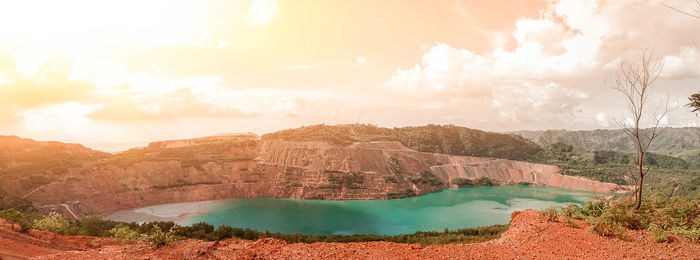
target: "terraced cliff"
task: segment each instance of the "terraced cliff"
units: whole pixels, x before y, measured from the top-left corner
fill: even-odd
[[[525,182],[538,185],[605,192],[617,190],[619,185],[594,181],[578,177],[560,175],[558,167],[503,159],[451,155],[413,151],[397,141],[380,141],[356,142],[349,145],[336,145],[320,141],[288,141],[276,139],[260,140],[256,135],[222,136],[152,143],[148,146],[109,156],[101,154],[94,160],[73,164],[64,171],[32,174],[42,176],[47,180],[37,187],[24,185],[30,177],[4,176],[0,184],[6,196],[32,201],[35,208],[62,211],[67,216],[79,217],[92,214],[104,214],[125,209],[166,203],[236,198],[263,197],[338,200],[361,199],[386,199],[416,196],[448,187],[457,187],[450,182],[456,178],[475,180],[485,176],[496,184],[515,184]],[[12,172],[10,163],[4,165],[3,171]]]

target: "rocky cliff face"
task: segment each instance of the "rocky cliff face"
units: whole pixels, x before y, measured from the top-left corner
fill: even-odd
[[[71,168],[64,173],[52,177],[47,184],[31,188],[21,185],[22,178],[6,178],[0,181],[1,187],[9,194],[31,200],[39,207],[61,210],[70,215],[106,214],[114,211],[151,205],[178,202],[236,198],[265,197],[338,200],[361,199],[385,199],[419,195],[453,186],[450,181],[455,178],[475,179],[486,176],[499,185],[527,182],[537,185],[606,192],[618,189],[618,185],[558,174],[560,170],[554,166],[499,159],[416,152],[395,141],[360,142],[345,146],[339,146],[317,141],[260,140],[254,136],[218,136],[209,138],[151,143],[148,147],[132,150]]]

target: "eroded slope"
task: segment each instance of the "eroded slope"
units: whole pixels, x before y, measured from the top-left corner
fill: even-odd
[[[23,178],[7,178],[1,181],[3,189],[13,196],[34,202],[34,207],[45,210],[59,210],[69,217],[79,217],[92,214],[106,214],[120,210],[167,203],[221,199],[259,197],[338,200],[359,199],[381,199],[411,197],[453,186],[450,181],[456,178],[475,179],[486,176],[497,184],[514,184],[524,182],[540,185],[565,188],[608,192],[619,188],[614,184],[597,182],[577,177],[559,175],[557,167],[502,159],[451,155],[413,151],[397,141],[358,142],[348,145],[335,145],[319,141],[289,141],[274,139],[261,140],[254,135],[220,136],[184,140],[158,142],[122,153],[94,159],[60,173],[44,173],[51,181],[38,187],[23,187]]]

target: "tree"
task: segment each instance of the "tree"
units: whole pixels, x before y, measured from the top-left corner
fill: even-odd
[[[0,219],[4,219],[11,223],[12,223],[12,227],[14,228],[15,224],[18,224],[21,232],[27,232],[31,227],[31,226],[26,218],[23,213],[20,212],[12,208],[11,208],[0,211]]]
[[[105,232],[106,229],[104,225],[107,224],[98,216],[93,215],[80,219],[77,224],[79,225],[79,234],[87,236],[108,236]]]
[[[700,111],[700,92],[693,94],[689,97],[689,99],[691,102],[686,105],[692,109],[692,112],[696,112]]]
[[[644,168],[644,157],[652,143],[664,130],[658,128],[661,121],[670,110],[668,104],[668,98],[662,108],[657,108],[650,121],[653,126],[650,132],[642,133],[640,130],[643,124],[647,122],[647,112],[648,98],[651,92],[654,83],[662,71],[663,65],[658,55],[652,49],[644,49],[641,54],[638,61],[634,62],[623,61],[620,66],[620,70],[611,82],[609,83],[611,87],[621,93],[624,97],[628,118],[621,120],[615,120],[618,126],[631,138],[635,145],[636,151],[635,163],[636,165],[636,182],[637,180],[635,210],[639,209],[641,205],[644,178],[649,171],[651,167]]]
[[[673,10],[691,17],[698,19],[700,19],[700,0],[695,0],[696,4],[696,5],[693,10],[687,11],[689,10],[683,10],[679,8],[675,7],[664,2],[662,2],[662,5]]]

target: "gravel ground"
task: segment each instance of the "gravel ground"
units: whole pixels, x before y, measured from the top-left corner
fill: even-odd
[[[85,251],[75,251],[37,257],[37,259],[517,259],[700,259],[700,243],[695,243],[683,238],[673,237],[669,243],[654,243],[646,231],[628,231],[631,239],[626,241],[615,238],[602,237],[591,232],[583,221],[573,220],[581,227],[575,228],[561,222],[545,222],[534,209],[513,214],[513,221],[509,230],[498,239],[482,243],[437,245],[423,247],[417,244],[401,244],[385,242],[289,244],[283,241],[272,239],[263,239],[255,241],[232,239],[216,242],[193,240],[182,241],[159,249],[153,249],[144,243],[128,246],[106,246]]]

